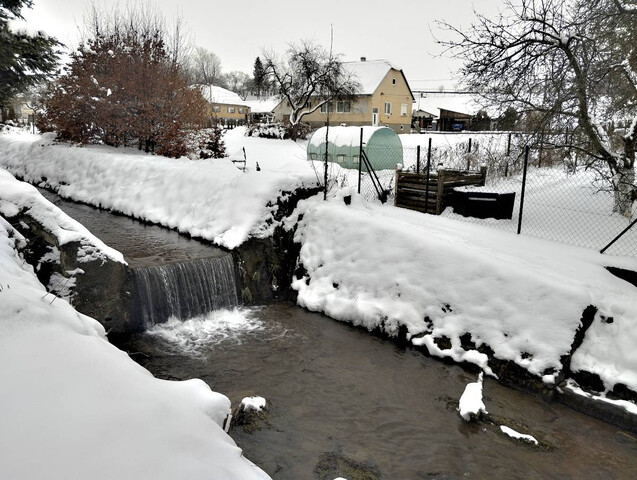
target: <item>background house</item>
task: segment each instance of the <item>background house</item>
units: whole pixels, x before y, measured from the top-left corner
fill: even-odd
[[[231,126],[243,125],[247,123],[250,112],[250,108],[248,102],[246,102],[237,94],[224,88],[212,85],[199,85],[202,94],[209,104],[209,115],[214,123]]]
[[[427,91],[416,91],[413,106],[412,124],[415,130],[425,129],[441,131],[460,131],[470,129],[473,117],[479,112],[480,106],[474,94],[461,92]]]
[[[324,105],[316,111],[303,117],[302,122],[309,123],[312,128],[317,128],[325,125],[328,117],[328,110],[330,124],[337,125],[344,124],[348,126],[388,126],[398,133],[406,133],[410,132],[412,106],[414,99],[403,71],[394,66],[388,60],[380,60],[368,61],[363,57],[360,61],[343,63],[344,68],[351,72],[360,85],[360,89],[354,99],[350,101],[334,101]],[[281,101],[274,110],[276,120],[285,123],[289,120],[290,108],[286,101]],[[317,98],[311,102],[320,102],[321,98]]]
[[[275,118],[274,109],[280,101],[275,97],[268,97],[270,98],[252,99],[254,100],[249,99],[244,102],[250,109],[248,123],[252,124],[257,123],[264,123],[266,124],[274,122]]]

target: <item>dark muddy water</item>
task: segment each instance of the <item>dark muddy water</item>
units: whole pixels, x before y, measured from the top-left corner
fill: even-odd
[[[277,480],[332,479],[341,476],[349,480],[366,479],[630,479],[637,478],[637,440],[633,435],[556,403],[549,403],[532,395],[502,387],[493,380],[485,379],[484,402],[494,421],[472,426],[462,421],[455,409],[467,383],[477,380],[473,374],[410,350],[403,350],[368,333],[287,303],[256,308],[217,312],[184,322],[174,321],[156,327],[153,331],[121,340],[119,346],[159,378],[174,379],[202,378],[216,391],[226,394],[236,407],[244,396],[259,395],[268,399],[269,415],[256,432],[247,433],[238,426],[230,433],[248,457]],[[45,194],[105,242],[119,250],[133,263],[149,264],[215,256],[223,252],[170,231],[85,206],[65,202],[49,193]],[[537,448],[513,440],[500,432],[500,424],[536,437],[540,444]]]
[[[637,440],[628,433],[555,403],[548,403],[532,395],[508,389],[487,378],[484,387],[484,401],[496,424],[470,425],[461,420],[455,408],[466,384],[477,377],[454,365],[448,365],[411,350],[401,350],[391,342],[374,337],[368,333],[286,303],[226,314],[235,319],[217,329],[225,320],[217,318],[167,327],[131,338],[121,347],[137,353],[132,356],[157,376],[168,379],[202,378],[215,390],[226,394],[236,406],[244,396],[259,395],[266,398],[270,406],[269,418],[258,431],[248,434],[238,427],[230,433],[248,457],[276,479],[354,478],[347,465],[358,464],[371,476],[358,478],[407,479],[530,479],[630,479],[637,473]],[[500,432],[500,424],[537,437],[540,447],[533,447],[514,441]]]

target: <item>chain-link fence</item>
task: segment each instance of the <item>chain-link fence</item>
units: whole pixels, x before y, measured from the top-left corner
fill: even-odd
[[[366,147],[361,169],[359,184],[357,171],[350,175],[349,185],[359,185],[361,195],[370,201],[381,202],[383,190],[388,202],[394,203],[396,192],[396,164],[402,164],[402,172],[421,173],[420,177],[413,177],[408,180],[413,188],[417,178],[422,188],[418,194],[422,196],[428,195],[431,206],[437,199],[442,216],[512,232],[525,234],[565,243],[602,250],[632,224],[630,228],[605,251],[610,254],[637,256],[637,225],[633,224],[637,213],[633,208],[632,219],[613,211],[616,199],[609,180],[610,176],[603,167],[591,168],[571,152],[542,150],[531,146],[525,159],[526,145],[530,138],[520,134],[496,133],[481,134],[472,132],[459,134],[402,135],[403,147],[402,152],[380,146]],[[486,178],[481,182],[476,173],[486,168]],[[445,188],[437,188],[437,182],[445,178]],[[408,208],[423,210],[409,203]],[[437,213],[432,206],[427,212]],[[475,172],[472,176],[462,172]]]

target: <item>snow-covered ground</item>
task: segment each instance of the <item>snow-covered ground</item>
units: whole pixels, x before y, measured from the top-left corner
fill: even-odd
[[[242,456],[242,452],[222,429],[223,422],[230,412],[230,402],[225,396],[213,392],[200,380],[177,382],[158,380],[106,340],[104,330],[97,322],[77,312],[65,301],[48,295],[31,268],[15,251],[15,244],[23,241],[18,233],[0,216],[0,383],[2,390],[0,397],[0,452],[0,479],[86,479],[173,479],[177,478],[264,479],[269,477]]]
[[[272,218],[277,197],[302,185],[316,185],[316,176],[306,162],[299,161],[298,152],[303,150],[293,142],[283,140],[276,144],[264,139],[248,139],[245,145],[249,162],[258,155],[261,171],[256,171],[250,162],[247,173],[242,173],[229,159],[215,159],[192,161],[184,158],[172,159],[140,153],[136,150],[116,149],[99,146],[78,147],[54,143],[52,134],[35,135],[13,129],[0,133],[0,166],[31,183],[49,186],[65,197],[116,211],[210,240],[229,249],[238,246],[250,236],[268,236],[276,225]],[[225,136],[231,159],[243,152],[233,144],[232,134],[240,134],[245,129],[236,129]]]

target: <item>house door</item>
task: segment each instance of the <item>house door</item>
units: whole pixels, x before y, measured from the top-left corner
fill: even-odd
[[[378,113],[378,108],[373,108],[372,121],[372,126],[378,126],[378,117],[379,111]]]

